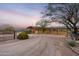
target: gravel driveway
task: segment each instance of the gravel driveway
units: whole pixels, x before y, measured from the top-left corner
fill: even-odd
[[[0,55],[3,56],[75,56],[78,55],[73,52],[67,47],[66,46],[64,43],[65,39],[65,37],[63,36],[54,35],[50,35],[46,34],[48,35],[42,34],[33,34],[29,35],[30,37],[30,38],[26,40],[11,40],[6,42],[6,43],[4,42],[0,42]]]

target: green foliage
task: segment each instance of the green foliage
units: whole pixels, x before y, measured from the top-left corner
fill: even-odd
[[[43,19],[39,21],[35,24],[37,25],[43,28],[44,28],[49,25],[49,22],[45,19]]]
[[[72,47],[76,46],[76,44],[75,40],[68,40],[67,43],[69,45]]]
[[[36,25],[41,27],[42,31],[44,32],[46,27],[51,24],[49,22],[49,21],[45,19],[43,19],[41,20],[36,23]]]
[[[27,29],[23,32],[26,32],[28,34],[32,33],[31,29]]]
[[[29,37],[26,32],[21,32],[17,37],[17,39],[24,40],[29,38]]]
[[[3,29],[3,33],[7,34],[11,34],[15,31],[13,27],[9,26],[8,26]]]

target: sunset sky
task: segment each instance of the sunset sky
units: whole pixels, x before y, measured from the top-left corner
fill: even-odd
[[[25,3],[21,4],[23,3],[19,4],[21,3],[17,4],[10,4],[6,3],[8,4],[0,4],[0,25],[8,24],[13,26],[16,27],[24,27],[31,26],[35,26],[36,22],[39,20],[40,20],[41,15],[41,11],[45,8],[46,4],[42,3],[43,4],[37,3],[38,4],[34,3],[36,4],[32,3],[28,4],[30,3]],[[53,23],[54,26],[60,25],[58,24]]]

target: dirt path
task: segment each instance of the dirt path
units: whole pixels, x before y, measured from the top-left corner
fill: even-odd
[[[63,55],[67,56],[65,55],[71,56],[75,56],[77,55],[68,48],[66,46],[64,43],[64,39],[63,38],[65,37],[61,36],[51,35],[40,34],[36,35],[37,34],[31,34],[33,35],[28,35],[31,37],[27,40],[18,41],[20,40],[17,41],[17,39],[15,43],[15,41],[11,41],[11,44],[10,41],[8,43],[4,44],[4,41],[0,46],[0,55],[1,55],[4,56],[2,55],[9,56],[59,56]]]

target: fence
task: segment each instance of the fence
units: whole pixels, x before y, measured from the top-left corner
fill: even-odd
[[[3,41],[12,40],[14,36],[13,34],[0,34],[0,41]]]

